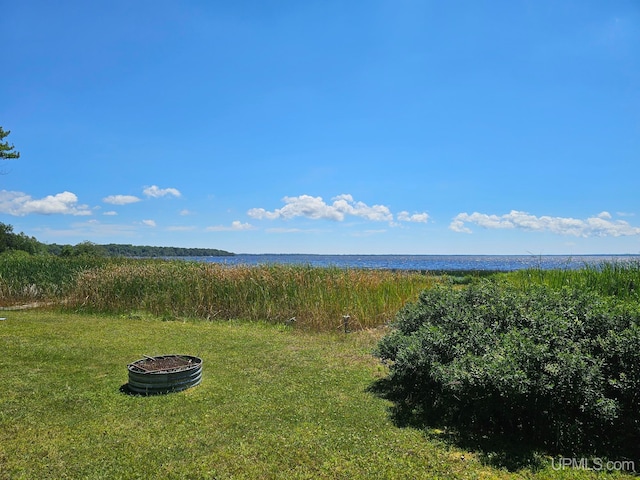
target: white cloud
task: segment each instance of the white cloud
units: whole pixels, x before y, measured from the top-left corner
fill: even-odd
[[[474,212],[473,214],[461,213],[454,217],[449,227],[453,231],[465,233],[473,233],[467,225],[471,224],[490,229],[518,229],[532,231],[548,232],[561,235],[570,235],[580,237],[595,237],[640,235],[640,228],[631,226],[628,222],[620,220],[613,220],[610,212],[602,212],[596,216],[585,219],[579,219],[564,217],[537,216],[524,212],[513,210],[507,214],[501,215],[491,215]]]
[[[393,216],[388,207],[380,205],[374,205],[370,207],[362,202],[354,202],[352,195],[344,194],[333,198],[334,202],[333,207],[344,214],[362,217],[369,220],[376,221],[393,221]]]
[[[118,215],[117,212],[113,211],[106,211],[108,212],[104,212],[103,215],[108,216],[116,216]]]
[[[143,192],[147,197],[158,198],[169,195],[171,196],[180,197],[181,193],[177,189],[173,188],[161,189],[158,186],[154,185],[144,189]],[[115,205],[125,205],[140,202],[142,198],[132,195],[111,195],[103,198],[103,202]]]
[[[155,227],[157,226],[155,221],[153,220],[147,219],[149,220],[142,220],[142,224],[143,224],[150,227]]]
[[[285,207],[272,211],[268,211],[262,208],[251,208],[247,213],[250,217],[258,219],[289,219],[297,217],[303,217],[313,219],[324,219],[338,221],[343,221],[347,215],[361,217],[373,221],[393,221],[393,216],[388,207],[381,205],[369,206],[362,202],[355,202],[351,195],[345,194],[333,198],[333,203],[329,205],[320,197],[314,197],[307,195],[303,195],[296,197],[284,197]]]
[[[430,216],[426,213],[418,213],[410,215],[407,211],[402,211],[397,214],[398,221],[406,222],[410,222],[427,223]]]
[[[193,215],[193,212],[192,212],[187,209],[184,209],[179,212],[179,214],[182,216],[186,216]]]
[[[134,203],[141,201],[141,199],[135,196],[129,195],[111,195],[104,198],[102,202],[115,205],[124,205]]]
[[[0,213],[5,213],[17,216],[22,216],[30,214],[64,214],[77,216],[90,215],[92,214],[87,205],[78,205],[78,197],[74,194],[67,191],[53,195],[49,195],[41,199],[34,199],[29,195],[22,192],[2,190],[0,193]]]
[[[170,188],[162,189],[155,185],[150,186],[152,187],[148,187],[143,190],[144,194],[149,197],[158,198],[163,197],[168,195],[176,197],[181,197],[181,192],[174,188]]]
[[[247,223],[242,223],[239,221],[233,221],[230,226],[223,226],[223,225],[207,227],[206,230],[209,231],[237,231],[250,230],[254,228],[251,224]]]

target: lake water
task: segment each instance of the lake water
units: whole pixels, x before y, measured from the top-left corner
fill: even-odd
[[[433,271],[444,270],[489,270],[510,271],[529,268],[554,269],[575,269],[590,265],[599,265],[605,262],[640,262],[640,255],[494,255],[317,255],[295,254],[239,254],[234,256],[216,257],[203,257],[191,258],[199,261],[219,263],[229,265],[293,264],[326,267],[402,270]]]

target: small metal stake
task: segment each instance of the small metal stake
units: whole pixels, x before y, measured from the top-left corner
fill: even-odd
[[[345,334],[349,333],[349,325],[350,315],[346,314],[348,315],[343,315],[343,320],[344,332]]]

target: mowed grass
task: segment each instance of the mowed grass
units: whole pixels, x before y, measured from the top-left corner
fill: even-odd
[[[351,479],[510,478],[597,478],[596,473],[579,470],[554,471],[550,466],[536,473],[525,469],[515,474],[484,465],[474,453],[458,450],[415,429],[395,427],[388,414],[388,403],[367,391],[374,381],[387,373],[369,353],[382,333],[378,330],[365,330],[349,334],[304,332],[266,323],[186,321],[165,321],[151,317],[77,315],[44,310],[5,312],[7,319],[0,322],[0,479],[138,479],[192,479],[347,478]],[[181,353],[202,357],[204,377],[201,385],[179,393],[149,397],[126,395],[119,390],[127,381],[126,365],[146,355]]]

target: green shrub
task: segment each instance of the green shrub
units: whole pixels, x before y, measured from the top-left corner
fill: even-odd
[[[640,441],[640,313],[637,304],[624,304],[576,289],[553,289],[544,285],[531,286],[525,289],[493,281],[484,281],[459,289],[437,287],[424,291],[417,302],[409,304],[400,311],[390,333],[379,342],[376,353],[390,368],[388,382],[391,397],[406,411],[427,424],[452,426],[469,434],[506,436],[556,452],[595,452],[624,450]]]

